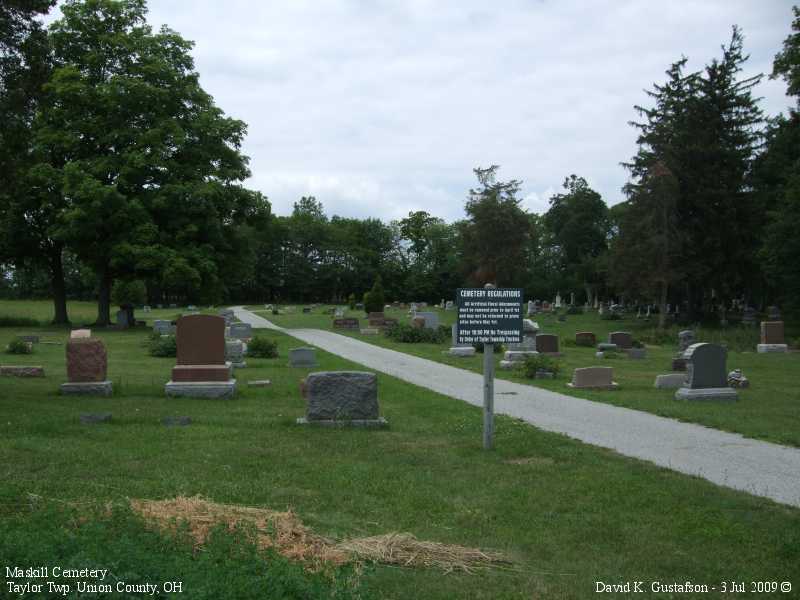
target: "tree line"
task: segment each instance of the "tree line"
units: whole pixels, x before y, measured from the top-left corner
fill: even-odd
[[[524,288],[526,298],[552,299],[556,291],[581,303],[598,298],[650,303],[679,306],[693,318],[720,316],[738,299],[757,307],[776,301],[789,310],[800,308],[800,243],[793,228],[800,220],[800,15],[795,6],[790,30],[769,77],[784,79],[794,104],[787,115],[765,116],[752,92],[762,76],[743,78],[744,37],[736,26],[721,53],[698,72],[688,72],[685,57],[668,66],[665,81],[648,90],[650,105],[633,107],[638,152],[623,164],[630,174],[624,201],[612,207],[579,175],[569,175],[543,215],[522,209],[519,180],[502,181],[498,165],[475,168],[476,186],[465,192],[465,218],[451,224],[420,210],[393,222],[327,216],[322,202],[314,197],[299,198],[290,216],[273,215],[267,197],[242,185],[250,173],[241,149],[246,124],[226,116],[199,84],[190,52],[192,45],[166,26],[156,33],[147,25],[145,0],[70,0],[62,6],[63,17],[44,30],[35,18],[51,9],[53,0],[14,0],[0,6],[0,231],[1,295],[53,297],[56,322],[68,322],[67,297],[97,298],[99,324],[108,323],[112,302],[206,304],[228,301],[331,302],[364,295],[380,277],[388,299],[436,301],[453,298],[456,287],[491,283]]]

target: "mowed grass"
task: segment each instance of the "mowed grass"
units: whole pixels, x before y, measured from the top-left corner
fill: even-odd
[[[754,350],[757,339],[754,329],[748,333],[753,340],[751,351],[729,351],[727,363],[728,371],[739,367],[750,381],[750,387],[739,391],[739,401],[735,403],[683,402],[674,400],[674,390],[654,389],[655,375],[671,372],[671,360],[677,350],[677,340],[668,345],[647,344],[647,359],[632,360],[622,353],[617,359],[595,358],[595,349],[574,346],[575,332],[591,331],[596,334],[598,342],[607,340],[611,331],[631,331],[635,337],[645,334],[652,328],[633,318],[616,321],[601,320],[594,312],[580,315],[568,315],[566,322],[559,322],[552,314],[539,314],[532,318],[539,324],[541,333],[552,333],[559,336],[561,353],[561,372],[555,380],[528,380],[513,372],[496,369],[496,377],[536,386],[570,395],[640,410],[741,434],[750,437],[800,447],[800,353],[772,354],[759,354]],[[483,372],[483,355],[467,358],[452,357],[444,353],[450,346],[450,337],[444,344],[411,344],[395,342],[382,335],[362,335],[356,331],[335,331],[376,345],[477,372]],[[614,368],[614,379],[621,387],[614,391],[575,390],[566,387],[574,369],[588,366],[609,366]],[[272,315],[260,307],[252,306],[256,313],[283,327],[332,329],[333,317],[321,313],[324,308],[317,308],[310,314],[303,314],[299,305],[292,314]],[[442,324],[449,325],[455,322],[457,312],[426,308],[438,313]],[[407,323],[407,310],[393,309],[387,311],[386,315]],[[368,325],[363,311],[347,311],[345,316],[360,318],[364,327]],[[713,332],[714,340],[695,339],[701,341],[726,342],[726,333]],[[727,335],[731,338],[740,338],[746,333],[736,326]],[[496,364],[502,359],[502,354],[496,354]]]
[[[149,357],[144,349],[145,331],[96,331],[109,348],[109,376],[116,384],[112,398],[59,397],[58,385],[65,380],[64,345],[37,345],[33,356],[3,356],[2,362],[45,365],[46,379],[0,378],[0,514],[15,512],[30,494],[70,502],[201,495],[218,502],[294,510],[316,533],[338,539],[398,531],[414,533],[419,539],[499,550],[514,560],[514,569],[468,574],[383,566],[367,568],[362,576],[366,588],[385,598],[585,598],[594,594],[597,581],[620,584],[629,581],[695,582],[718,586],[720,581],[788,580],[800,586],[800,511],[580,443],[509,418],[497,418],[495,451],[481,450],[481,410],[379,373],[379,405],[391,428],[377,431],[309,429],[294,424],[305,413],[297,382],[310,371],[287,367],[287,350],[303,344],[276,331],[258,332],[279,342],[280,359],[248,359],[248,368],[237,371],[240,395],[234,400],[167,399],[162,392],[175,359]],[[364,368],[319,350],[319,371]],[[87,412],[112,412],[113,423],[93,426],[81,425],[78,416]],[[167,429],[159,420],[169,415],[191,415],[192,426]],[[42,328],[42,339],[66,342],[66,331]],[[269,388],[247,388],[246,381],[268,378],[274,383]],[[7,338],[23,331],[5,328],[0,333]]]
[[[53,302],[48,300],[0,300],[0,318],[13,318],[32,319],[45,326],[52,322],[54,315]],[[97,303],[86,301],[68,301],[67,306],[68,316],[73,327],[77,327],[94,323],[97,318]],[[135,311],[135,315],[138,320],[169,319],[177,318],[181,312],[182,308],[168,308],[156,309],[154,306],[149,314],[140,309]],[[112,323],[119,307],[112,305],[111,312]],[[188,312],[184,307],[183,312]]]

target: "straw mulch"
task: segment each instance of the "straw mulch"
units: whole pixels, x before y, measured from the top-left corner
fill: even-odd
[[[233,528],[239,525],[253,526],[256,533],[256,542],[260,548],[274,548],[284,556],[317,565],[325,563],[339,564],[355,561],[367,561],[416,568],[437,568],[446,572],[457,571],[472,572],[476,570],[511,565],[509,561],[500,554],[467,547],[422,541],[407,533],[396,533],[346,540],[339,543],[312,533],[292,511],[280,512],[265,509],[213,503],[200,497],[178,497],[173,499],[158,501],[134,499],[130,501],[132,509],[144,518],[165,529],[174,529],[184,521],[197,545],[203,545],[211,529],[220,524]]]

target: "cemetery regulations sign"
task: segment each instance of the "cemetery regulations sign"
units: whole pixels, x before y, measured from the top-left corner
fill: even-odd
[[[523,336],[522,311],[522,289],[508,288],[487,289],[483,288],[459,288],[457,292],[458,315],[457,320],[457,344],[490,343],[494,344],[513,343],[521,343]]]

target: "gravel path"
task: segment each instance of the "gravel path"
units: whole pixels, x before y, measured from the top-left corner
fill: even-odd
[[[800,507],[800,449],[760,441],[694,424],[681,422],[644,412],[577,398],[533,387],[496,379],[495,384],[495,412],[522,419],[543,430],[561,433],[586,443],[614,450],[624,455],[648,461],[679,472],[700,477],[717,484],[772,499],[781,503]],[[283,329],[241,307],[232,307],[237,317],[255,328],[268,328],[282,331],[304,342],[370,368],[477,406],[483,404],[482,375],[380,347],[328,331],[313,329]]]

